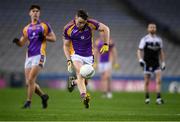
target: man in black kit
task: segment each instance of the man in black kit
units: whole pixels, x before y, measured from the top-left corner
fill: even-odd
[[[148,34],[142,38],[139,44],[139,48],[137,51],[137,56],[141,67],[143,67],[144,71],[145,90],[145,103],[148,104],[149,104],[150,100],[148,87],[150,80],[152,74],[155,74],[156,78],[155,77],[156,83],[156,91],[157,95],[156,104],[162,104],[164,103],[162,98],[161,97],[161,84],[162,70],[165,70],[165,61],[163,47],[162,39],[156,35],[156,24],[152,23],[149,23],[147,28]]]

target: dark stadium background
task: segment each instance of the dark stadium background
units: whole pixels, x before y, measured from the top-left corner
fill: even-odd
[[[146,33],[146,26],[148,22],[153,22],[157,23],[158,31],[164,42],[164,48],[166,55],[166,62],[167,68],[163,73],[163,90],[168,91],[170,83],[175,82],[179,84],[180,78],[180,71],[179,66],[180,58],[179,54],[180,50],[179,46],[180,42],[180,16],[179,9],[180,2],[177,0],[112,0],[82,0],[32,0],[7,0],[5,1],[1,0],[0,3],[0,35],[1,39],[0,44],[0,73],[1,83],[0,87],[4,87],[13,86],[11,87],[21,86],[24,84],[23,80],[24,64],[26,47],[20,48],[12,44],[12,38],[21,36],[23,27],[30,22],[30,18],[28,15],[28,9],[31,4],[38,4],[42,7],[41,16],[41,20],[49,22],[57,36],[57,42],[52,44],[48,42],[47,51],[47,61],[44,69],[39,78],[39,83],[46,87],[50,87],[57,86],[58,83],[62,89],[64,85],[66,77],[66,60],[65,60],[62,48],[62,34],[63,26],[73,18],[75,13],[79,9],[85,9],[89,14],[89,16],[106,24],[111,28],[111,36],[118,50],[119,62],[121,66],[120,70],[116,72],[114,70],[112,79],[115,80],[117,85],[121,85],[121,82],[125,83],[129,81],[133,83],[136,82],[140,87],[136,86],[133,90],[142,90],[142,83],[143,76],[141,68],[139,66],[136,56],[136,52],[140,40]],[[99,77],[97,72],[93,80],[98,81]],[[114,90],[125,90],[118,87]]]

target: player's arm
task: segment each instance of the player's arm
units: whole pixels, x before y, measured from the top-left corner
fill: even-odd
[[[118,55],[116,47],[113,42],[111,38],[110,40],[110,45],[109,43],[110,51],[110,60],[112,64],[114,70],[116,70],[116,71],[120,69],[120,66],[118,60]]]
[[[67,61],[68,60],[72,59],[70,57],[70,40],[68,40],[63,37],[63,47],[64,53],[66,57]]]
[[[47,35],[45,36],[46,40],[50,42],[55,42],[56,40],[56,36],[54,32],[52,31]]]
[[[73,63],[70,56],[70,40],[68,40],[63,37],[63,47],[64,53],[66,57],[67,61],[67,69],[69,73],[72,73],[73,71]]]
[[[140,66],[143,67],[145,66],[145,63],[143,59],[143,49],[138,49],[137,52],[137,56]]]
[[[116,47],[113,47],[112,50],[113,59],[113,63],[118,63],[118,58],[117,51]]]
[[[93,67],[96,68],[98,63],[99,63],[98,60],[99,62],[99,57],[100,57],[98,49],[98,38],[95,42],[94,51],[94,63]]]
[[[112,61],[113,64],[118,62],[117,59],[118,53],[117,55],[117,50],[113,42],[111,41],[113,40],[110,40],[110,44],[109,44],[111,51],[111,52],[112,57],[111,55],[112,59],[111,57]]]
[[[109,45],[110,41],[109,43],[110,39],[110,31],[109,27],[103,24],[104,23],[99,23],[99,28],[98,28],[100,32],[103,32],[104,33],[104,37],[103,41],[104,39],[104,44],[100,50],[101,55],[102,54],[108,51],[109,51]]]
[[[113,51],[111,51],[112,53],[112,61],[113,67],[115,70],[119,70],[120,68],[120,66],[118,60],[118,55],[117,50],[114,44],[110,41],[110,47],[112,45],[113,46],[111,50]]]
[[[142,49],[138,49],[137,52],[137,57],[139,61],[142,59],[143,59],[143,50]]]
[[[160,54],[160,58],[161,62],[165,62],[165,54],[163,50],[164,49],[161,49]]]
[[[99,55],[98,48],[98,38],[95,42],[94,51],[94,57],[97,62],[99,56],[97,55]]]
[[[63,40],[63,47],[64,53],[66,57],[67,61],[70,60],[71,60],[70,51],[71,40],[70,36],[67,32],[68,28],[72,23],[74,21],[69,22],[67,25],[64,26],[62,38]]]
[[[163,50],[164,49],[161,49],[160,54],[161,67],[162,70],[165,70],[165,66],[166,68],[165,63],[165,54]]]
[[[144,59],[143,61],[144,50],[145,44],[145,40],[146,39],[142,38],[139,44],[139,49],[137,51],[137,56],[140,66],[143,67],[146,65]]]
[[[22,36],[20,39],[16,38],[13,39],[13,44],[14,42],[17,46],[21,47],[24,46],[28,39],[26,36]]]
[[[23,35],[22,35],[20,39],[18,38],[14,38],[12,42],[16,44],[17,46],[21,47],[25,45],[28,40],[28,36],[27,31],[28,26],[24,27],[24,28],[22,32]]]
[[[159,57],[161,62],[161,70],[165,70],[166,66],[165,61],[165,54],[163,48],[163,42],[161,38],[160,39],[160,46],[161,50],[160,48],[160,53]]]
[[[104,40],[103,38],[104,42],[104,44],[105,42],[108,46],[110,42],[110,31],[109,27],[102,23],[99,23],[99,28],[98,29],[99,31],[104,33]]]
[[[45,31],[44,32],[44,36],[47,41],[51,42],[55,42],[56,40],[56,36],[51,27],[50,24],[46,23],[43,23],[41,24],[45,26],[43,26]]]

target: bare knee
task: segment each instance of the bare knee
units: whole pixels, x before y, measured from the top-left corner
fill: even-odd
[[[145,85],[148,86],[149,85],[149,81],[145,80]]]
[[[156,84],[160,85],[161,84],[161,80],[158,79],[156,82]]]
[[[35,81],[33,77],[30,77],[27,82],[28,85],[35,85]]]

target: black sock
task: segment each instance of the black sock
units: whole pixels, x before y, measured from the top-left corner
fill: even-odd
[[[25,101],[28,103],[31,103],[31,101],[29,100]]]
[[[161,98],[161,94],[159,93],[157,93],[157,98]]]
[[[147,91],[145,94],[145,98],[148,99],[149,97],[149,93]]]

